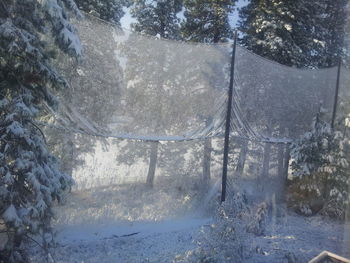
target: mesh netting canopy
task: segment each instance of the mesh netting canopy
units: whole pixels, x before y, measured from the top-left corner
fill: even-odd
[[[58,110],[47,107],[48,114],[42,119],[49,146],[62,161],[63,170],[73,175],[76,182],[72,204],[72,210],[59,219],[62,224],[75,223],[83,219],[89,222],[96,220],[156,220],[201,206],[216,196],[219,190],[222,171],[223,138],[228,105],[228,94],[232,53],[232,42],[212,45],[165,40],[161,38],[123,31],[118,27],[88,16],[83,20],[75,21],[83,45],[84,57],[79,63],[62,54],[57,64],[58,70],[69,82],[71,88],[57,94],[59,102]],[[235,50],[235,65],[231,119],[231,133],[228,174],[228,194],[235,191],[233,182],[238,182],[252,192],[276,197],[276,189],[282,192],[288,170],[288,143],[308,131],[315,115],[321,112],[327,121],[331,119],[337,75],[337,68],[315,70],[291,68],[265,59],[238,45]],[[350,80],[350,74],[342,66],[340,92],[345,92]],[[150,190],[145,183],[152,185],[159,191]],[[212,187],[208,190],[209,182]]]
[[[94,19],[88,19],[76,22],[84,46],[85,56],[83,62],[79,64],[64,57],[58,66],[68,78],[72,88],[62,95],[60,110],[56,117],[59,124],[66,128],[73,128],[93,134],[98,134],[111,137],[146,140],[183,140],[216,135],[221,133],[224,119],[228,72],[226,68],[230,62],[229,46],[221,45],[216,46],[187,44],[164,40],[154,37],[125,33],[110,25]],[[98,31],[98,38],[94,35]]]
[[[100,136],[151,141],[171,141],[199,139],[223,134],[227,103],[227,95],[232,47],[231,43],[211,45],[171,41],[135,33],[125,32],[113,25],[101,21],[95,18],[88,17],[76,23],[83,44],[85,55],[81,64],[62,55],[58,68],[68,80],[72,88],[60,95],[60,107],[53,126]],[[272,62],[254,54],[237,45],[236,52],[232,123],[231,131],[233,135],[260,140],[280,140],[297,137],[308,129],[313,118],[321,109],[329,118],[333,103],[337,68],[332,68],[317,70],[296,69]]]

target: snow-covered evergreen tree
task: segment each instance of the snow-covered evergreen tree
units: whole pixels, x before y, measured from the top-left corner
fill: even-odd
[[[132,24],[132,26],[135,31],[143,33],[154,36],[158,35],[162,38],[171,39],[175,39],[179,38],[179,19],[176,14],[181,11],[182,5],[182,0],[163,0],[157,1],[135,0],[130,12],[133,17],[138,21]]]
[[[113,25],[86,13],[85,19],[72,21],[77,29],[81,40],[83,44],[84,54],[82,62],[78,62],[74,59],[61,53],[55,62],[58,71],[65,77],[71,88],[63,91],[59,91],[59,95],[64,99],[66,109],[76,111],[89,121],[94,126],[108,130],[108,123],[111,123],[120,102],[122,86],[122,71],[115,53],[117,46],[115,39],[118,32]],[[101,138],[74,133],[60,132],[56,129],[45,127],[45,133],[47,136],[47,142],[55,156],[59,157],[65,172],[71,174],[73,169],[79,166],[83,165],[82,154],[93,151],[95,146],[98,141],[105,141]],[[50,115],[43,121],[52,123],[56,120]]]
[[[310,16],[309,23],[315,25],[312,32],[315,32],[316,38],[322,40],[322,48],[313,53],[316,53],[315,58],[319,67],[328,67],[333,66],[338,64],[339,59],[345,57],[346,53],[346,49],[344,47],[344,42],[346,33],[346,21],[348,14],[347,6],[349,1],[345,0],[319,0],[318,5],[319,7],[316,12],[316,20],[313,20],[315,16]],[[314,8],[314,4],[308,9]],[[319,29],[315,26],[319,25]]]
[[[293,193],[297,203],[299,211],[308,214],[317,212],[322,209],[323,213],[340,218],[344,217],[344,209],[350,202],[349,188],[350,184],[350,174],[349,170],[350,156],[350,147],[349,140],[344,137],[342,133],[331,129],[329,124],[321,120],[319,116],[316,116],[311,131],[304,134],[299,140],[292,144],[291,149],[292,165],[295,187],[300,188]]]
[[[52,89],[67,88],[67,83],[55,70],[50,63],[53,53],[49,44],[51,38],[64,51],[76,57],[81,55],[80,39],[76,36],[74,27],[69,23],[67,9],[73,10],[78,16],[80,14],[73,0],[51,0],[47,1],[19,0],[17,1],[1,1],[0,6],[0,149],[0,214],[1,230],[5,236],[4,250],[0,252],[0,260],[7,262],[21,262],[25,261],[19,249],[24,238],[32,234],[43,234],[50,230],[50,220],[52,216],[51,206],[53,201],[60,200],[64,190],[70,187],[72,181],[71,177],[61,172],[57,160],[48,152],[44,136],[35,122],[35,118],[40,115],[42,103],[46,103],[54,107],[56,101],[50,90]]]
[[[346,14],[345,21],[345,26],[344,33],[345,31],[344,40],[344,55],[343,60],[348,67],[350,64],[350,4],[349,0],[347,4],[345,7]]]
[[[300,67],[327,67],[335,65],[339,56],[342,52],[344,33],[345,5],[347,1],[341,0],[325,0],[311,1],[299,0],[295,1],[257,0],[252,0],[247,6],[241,9],[240,14],[240,25],[239,29],[244,33],[240,41],[242,44],[255,53],[285,65]]]
[[[104,20],[118,24],[120,24],[120,19],[124,16],[125,12],[123,11],[123,7],[125,7],[129,6],[129,4],[130,0],[109,0],[105,1],[97,0],[76,0],[76,3],[79,8],[85,12],[96,16]]]
[[[240,15],[239,28],[243,33],[240,37],[239,42],[250,50],[259,55],[288,66],[304,68],[327,67],[334,66],[337,62],[342,51],[342,41],[344,34],[344,12],[342,8],[346,2],[342,0],[332,1],[328,0],[312,1],[296,0],[298,1],[252,0],[249,4],[240,10]],[[271,108],[269,111],[270,103],[279,90],[273,88],[274,86],[265,85],[261,91],[265,96],[259,96],[266,101],[262,104],[266,106],[266,116],[258,116],[260,112],[253,112],[252,117],[256,120],[267,120],[269,124],[260,123],[266,127],[261,127],[268,134],[280,134],[280,136],[287,136],[294,132],[291,130],[287,130],[288,124],[288,120],[293,119],[304,120],[303,111],[293,111],[294,116],[282,119],[276,119]],[[280,176],[287,177],[283,174],[288,168],[282,163],[288,163],[288,149],[284,149],[283,145],[280,145],[278,151],[278,168]],[[267,143],[264,148],[264,157],[262,174],[265,178],[269,171],[271,148]],[[274,106],[278,105],[281,109],[285,107],[285,99],[290,99],[286,93],[284,98],[278,101],[274,100]],[[302,122],[294,129],[306,128],[310,123]],[[298,98],[298,103],[302,102],[302,98]],[[307,105],[305,102],[300,105]]]
[[[191,41],[200,42],[213,43],[224,42],[233,37],[232,30],[229,23],[229,15],[233,10],[236,0],[207,0],[203,1],[199,0],[184,0],[184,7],[185,11],[184,13],[185,21],[182,23],[181,30],[184,39]]]

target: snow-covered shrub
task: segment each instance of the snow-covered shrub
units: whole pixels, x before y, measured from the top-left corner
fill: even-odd
[[[58,75],[50,63],[53,53],[50,45],[45,41],[52,39],[64,51],[75,56],[80,56],[81,52],[80,42],[76,35],[73,27],[67,20],[68,15],[65,11],[65,7],[69,7],[79,15],[79,11],[72,0],[50,0],[46,1],[24,0],[16,1],[1,1],[0,6],[0,214],[1,232],[6,234],[6,238],[2,238],[6,244],[1,244],[0,261],[9,262],[21,262],[25,261],[21,252],[21,244],[24,238],[38,233],[45,237],[45,232],[50,231],[50,220],[52,216],[51,206],[53,201],[61,199],[63,191],[71,185],[72,181],[70,177],[60,171],[57,161],[48,151],[44,135],[36,122],[36,118],[40,116],[43,103],[55,107],[55,98],[50,92],[51,88],[59,88],[68,87],[64,79]]]
[[[252,219],[247,225],[247,232],[252,233],[259,236],[264,234],[266,225],[267,213],[268,213],[267,209],[267,205],[264,201],[257,206],[257,209]]]
[[[299,140],[292,144],[291,149],[293,176],[292,184],[290,188],[291,194],[291,200],[298,212],[308,215],[321,211],[322,213],[333,217],[342,218],[344,215],[344,209],[349,202],[350,171],[349,167],[350,157],[350,149],[349,140],[343,136],[343,134],[337,131],[333,131],[327,123],[323,121],[317,116],[314,121],[311,131],[304,134]]]
[[[184,255],[177,257],[173,262],[184,262],[193,263],[197,262],[214,263],[228,262],[233,263],[238,262],[242,262],[244,255],[245,227],[245,221],[249,213],[245,198],[241,194],[237,193],[234,197],[226,201],[221,205],[217,207],[214,223],[209,226],[204,226],[200,236],[197,241],[197,248],[188,252]]]

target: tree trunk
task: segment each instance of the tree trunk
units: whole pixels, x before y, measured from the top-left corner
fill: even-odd
[[[242,176],[245,164],[247,152],[248,150],[248,142],[247,140],[243,140],[240,151],[238,161],[236,168],[236,175],[241,176]]]
[[[283,177],[285,182],[287,181],[288,177],[288,173],[290,157],[290,146],[288,145],[287,144],[286,149],[284,156],[284,160],[283,169],[282,177]]]
[[[263,181],[267,181],[267,180],[269,176],[270,161],[271,157],[271,143],[266,143],[265,141],[264,145],[263,162],[262,166],[261,177]],[[271,136],[272,132],[272,124],[270,120],[267,127],[267,132],[268,136]]]
[[[284,153],[285,145],[283,144],[279,144],[278,147],[277,157],[278,161],[278,165],[277,176],[279,177],[283,177],[284,169],[284,156],[285,158]]]
[[[211,138],[206,138],[204,142],[204,147],[203,164],[202,166],[203,170],[203,174],[202,176],[204,185],[208,185],[210,181],[211,175],[211,169],[210,171],[211,161],[212,143]]]
[[[283,203],[285,199],[285,188],[286,182],[284,173],[285,157],[285,145],[283,144],[279,144],[277,150],[277,175],[276,179],[278,184],[277,185],[275,200],[278,203]]]
[[[276,199],[277,199],[277,201],[282,203],[286,201],[287,187],[288,171],[289,167],[290,155],[290,149],[289,145],[286,145],[285,148],[286,148],[284,152],[283,159],[282,173],[277,176],[279,176],[280,186],[280,190],[279,194]]]
[[[67,138],[64,143],[66,144],[67,149],[64,150],[68,150],[65,152],[69,152],[70,157],[69,155],[68,157],[63,165],[63,168],[66,173],[72,176],[73,176],[74,165],[76,162],[75,154],[74,147],[75,149],[75,144],[73,139],[73,135],[71,134],[66,137]]]
[[[284,175],[284,162],[286,146],[285,144],[279,144],[278,147],[277,157],[278,163],[278,167],[277,174],[279,178],[284,178],[283,173]],[[287,132],[286,128],[282,125],[279,130],[279,136],[282,138],[285,134],[286,136]]]
[[[271,144],[269,143],[265,143],[264,147],[263,164],[262,168],[261,177],[263,179],[267,179],[269,175],[270,160],[271,152]]]
[[[158,150],[159,142],[152,142],[151,145],[150,157],[149,168],[147,177],[146,184],[152,187],[153,187],[155,175],[156,165],[157,164]]]

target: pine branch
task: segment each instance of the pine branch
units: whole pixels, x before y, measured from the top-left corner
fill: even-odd
[[[41,134],[44,141],[45,145],[47,145],[47,141],[45,136],[42,130],[34,123],[30,120],[28,122],[32,124]]]
[[[29,239],[36,244],[50,257],[51,257],[54,263],[58,263],[57,262],[53,255],[50,253],[48,248],[46,248],[37,241],[31,237],[26,234],[24,236]]]

